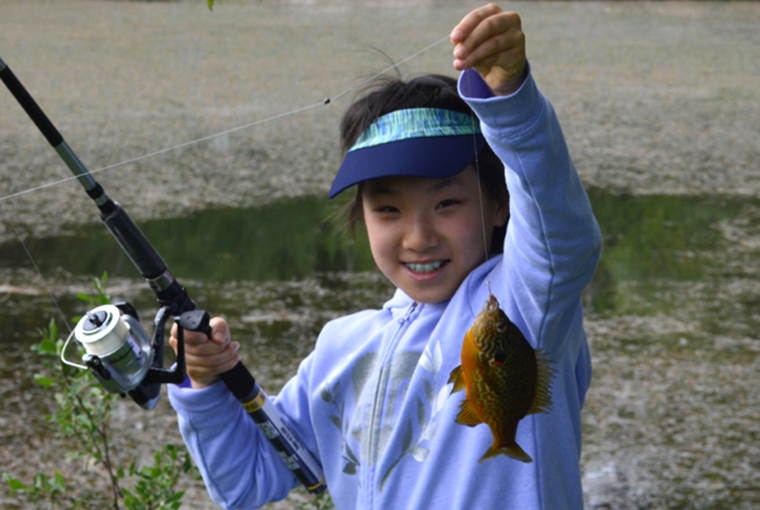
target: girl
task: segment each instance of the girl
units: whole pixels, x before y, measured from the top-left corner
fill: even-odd
[[[468,14],[451,32],[456,68],[461,71],[457,95],[453,81],[434,76],[383,83],[349,107],[342,124],[343,147],[348,151],[329,196],[357,185],[352,217],[365,222],[375,264],[398,288],[381,310],[367,310],[325,324],[314,349],[274,401],[276,406],[322,464],[332,498],[339,509],[583,508],[580,474],[581,408],[590,380],[590,359],[582,324],[581,291],[591,279],[600,255],[600,233],[551,106],[536,88],[527,63],[519,17],[491,4]],[[236,365],[239,344],[231,341],[225,321],[212,320],[213,338],[186,333],[189,387],[170,387],[170,399],[178,414],[181,433],[201,471],[212,499],[226,508],[255,508],[283,497],[299,483],[217,376]],[[465,427],[455,422],[463,394],[450,392],[449,373],[460,364],[463,337],[489,294],[488,283],[507,315],[534,348],[545,349],[555,372],[551,390],[554,408],[547,414],[530,414],[519,423],[516,440],[534,462],[527,463],[502,455],[478,463],[493,440],[488,427]]]

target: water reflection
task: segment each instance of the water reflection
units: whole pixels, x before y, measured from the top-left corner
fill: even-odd
[[[340,204],[313,197],[303,197],[261,208],[207,210],[187,217],[149,221],[138,225],[178,278],[210,282],[282,280],[301,279],[319,272],[334,271],[365,271],[374,267],[364,234],[358,230],[356,240],[344,232],[338,219]],[[51,274],[58,266],[74,274],[98,275],[105,271],[114,276],[133,277],[138,273],[102,224],[74,228],[69,236],[28,240],[28,248],[43,274]],[[29,258],[18,242],[0,246],[0,267],[16,268],[29,267]]]
[[[611,194],[594,189],[588,192],[604,238],[603,254],[599,266],[586,295],[587,308],[593,312],[616,311],[629,312],[626,297],[621,294],[632,284],[638,284],[637,294],[644,294],[646,302],[651,302],[659,282],[699,281],[714,273],[727,270],[722,253],[731,249],[731,243],[721,231],[721,225],[739,220],[747,210],[758,207],[758,200],[716,197],[658,196],[631,196]]]
[[[186,217],[143,222],[139,226],[166,260],[173,272],[183,278],[211,282],[238,280],[259,281],[301,279],[319,272],[334,271],[360,272],[372,269],[373,263],[364,233],[359,228],[357,240],[348,236],[334,219],[341,205],[316,197],[303,197],[261,208],[241,209],[211,209]],[[728,248],[719,226],[721,222],[735,220],[747,206],[759,207],[760,201],[749,199],[733,199],[716,197],[636,196],[615,195],[594,189],[588,193],[604,236],[604,255],[594,286],[609,287],[609,282],[667,279],[679,281],[700,279],[714,266],[712,252]],[[45,275],[60,267],[73,274],[94,275],[106,271],[115,276],[134,277],[136,271],[102,225],[95,224],[71,229],[70,235],[28,240],[28,248]],[[18,242],[0,245],[0,267],[15,269],[29,266],[29,259]]]

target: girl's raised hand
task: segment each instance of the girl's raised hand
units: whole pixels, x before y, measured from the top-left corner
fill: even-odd
[[[185,354],[187,365],[187,372],[193,388],[200,389],[211,385],[217,380],[219,375],[233,368],[239,360],[237,353],[240,346],[237,342],[232,342],[228,325],[224,319],[216,317],[211,319],[210,324],[212,331],[211,339],[204,333],[189,331],[184,331]],[[177,352],[177,324],[173,325],[169,342],[172,348]]]
[[[525,36],[522,31],[520,18],[516,13],[504,11],[493,3],[471,11],[452,31],[451,40],[454,45],[454,67],[460,71],[471,67],[480,74],[495,95],[508,95],[514,93],[524,81],[526,74]]]

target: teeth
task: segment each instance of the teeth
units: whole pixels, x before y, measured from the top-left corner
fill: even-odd
[[[424,263],[426,264],[410,263],[405,264],[413,271],[419,273],[429,273],[434,271],[440,268],[443,262],[437,261],[438,262]]]

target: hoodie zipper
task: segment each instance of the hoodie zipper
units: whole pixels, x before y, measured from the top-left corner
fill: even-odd
[[[385,368],[389,358],[392,358],[399,340],[403,335],[412,319],[412,316],[417,309],[417,303],[413,302],[408,308],[403,317],[395,319],[399,326],[384,354],[377,380],[369,424],[373,425],[369,428],[369,443],[370,447],[369,452],[370,458],[374,458],[376,446],[375,441],[376,431],[374,425],[376,422],[377,413],[383,412],[382,402],[378,402],[379,397],[385,393],[381,391],[380,386],[383,380],[382,373]],[[367,478],[364,485],[367,492],[366,499],[367,502],[366,509],[371,510],[374,506],[373,502],[374,496],[374,484],[376,465],[375,463],[371,468],[366,470],[367,474]]]

